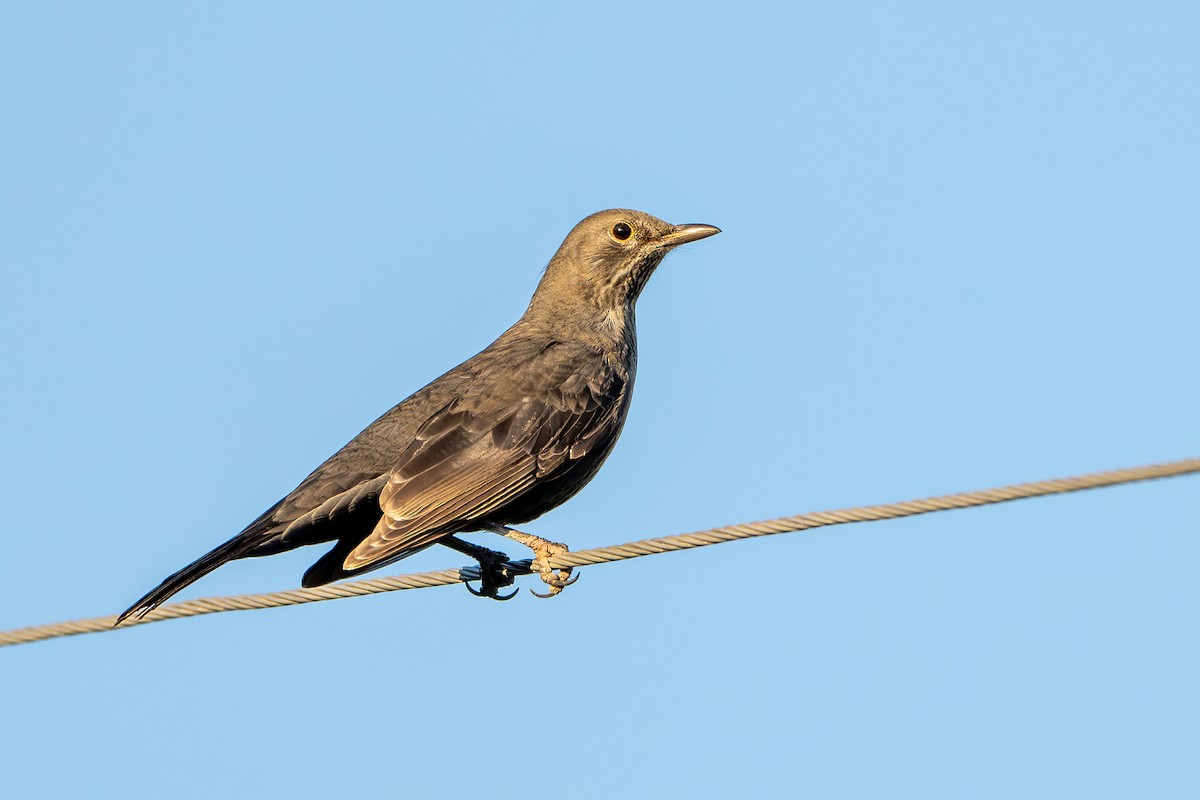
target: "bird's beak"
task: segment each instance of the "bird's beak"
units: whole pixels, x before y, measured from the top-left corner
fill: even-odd
[[[699,240],[720,233],[720,229],[713,226],[701,224],[684,224],[673,226],[669,232],[658,238],[658,246],[668,248],[672,248],[682,244]]]

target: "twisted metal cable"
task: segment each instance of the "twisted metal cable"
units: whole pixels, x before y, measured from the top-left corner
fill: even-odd
[[[882,520],[985,505],[1200,472],[1200,457],[1180,461],[1007,486],[896,503],[819,512],[722,527],[694,533],[647,539],[618,545],[562,554],[549,559],[553,569],[588,566],[742,539],[850,523]],[[441,586],[480,579],[480,568],[470,567],[338,583],[314,588],[267,593],[195,599],[162,606],[137,619],[128,619],[121,628],[160,621],[227,611],[270,608],[394,591]],[[118,616],[109,616],[41,625],[0,632],[0,647],[79,634],[111,630]],[[530,559],[506,562],[499,566],[514,575],[526,575],[532,572]]]

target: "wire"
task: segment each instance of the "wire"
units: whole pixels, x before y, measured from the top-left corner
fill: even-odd
[[[553,569],[596,565],[644,556],[706,546],[736,540],[843,524],[898,518],[946,510],[966,508],[1200,472],[1200,457],[1178,461],[1008,486],[897,503],[820,512],[716,528],[706,531],[641,540],[619,545],[562,554],[549,559]],[[480,568],[470,567],[338,583],[314,588],[268,593],[196,599],[162,606],[139,618],[123,622],[122,629],[142,624],[227,611],[270,608],[409,589],[441,586],[480,579]],[[46,624],[0,632],[0,647],[74,635],[112,630],[118,615]],[[500,564],[514,576],[532,573],[530,559]]]

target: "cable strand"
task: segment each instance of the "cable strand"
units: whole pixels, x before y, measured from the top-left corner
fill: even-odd
[[[618,545],[560,554],[549,560],[553,569],[588,566],[712,545],[737,540],[859,522],[879,521],[947,510],[967,508],[1200,472],[1200,457],[1178,461],[1013,485],[888,504],[825,511],[720,527],[691,533],[639,540]],[[229,611],[264,609],[396,591],[449,585],[481,578],[478,566],[344,582],[308,589],[195,599],[160,606],[141,618],[125,620],[122,629],[148,623]],[[0,647],[113,629],[117,614],[102,617],[46,624],[0,632]],[[506,562],[500,566],[514,575],[532,574],[531,559]]]

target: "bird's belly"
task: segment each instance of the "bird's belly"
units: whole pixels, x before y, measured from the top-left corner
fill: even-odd
[[[594,477],[611,451],[616,438],[604,445],[603,452],[592,451],[589,457],[572,463],[567,470],[551,479],[540,480],[522,494],[487,516],[487,521],[505,525],[521,524],[537,518],[555,508],[575,495]]]

